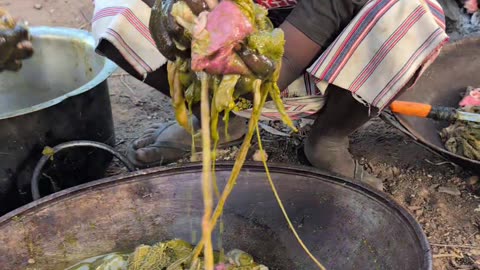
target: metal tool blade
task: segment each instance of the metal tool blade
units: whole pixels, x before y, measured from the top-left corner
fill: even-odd
[[[471,122],[475,122],[480,123],[480,114],[473,113],[461,111],[457,111],[456,114],[456,118],[459,120],[467,121]]]

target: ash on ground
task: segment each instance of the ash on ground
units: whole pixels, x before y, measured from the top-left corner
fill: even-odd
[[[480,37],[480,10],[477,10],[474,14],[469,14],[463,6],[464,1],[448,0],[437,0],[442,6],[445,12],[447,28],[447,32],[451,39],[451,41],[456,41],[466,37]]]

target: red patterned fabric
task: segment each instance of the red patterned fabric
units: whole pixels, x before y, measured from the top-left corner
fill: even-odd
[[[295,6],[298,2],[297,0],[256,0],[257,3],[269,9],[280,8]]]

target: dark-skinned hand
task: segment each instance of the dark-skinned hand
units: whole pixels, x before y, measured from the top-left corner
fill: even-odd
[[[32,56],[33,52],[32,44],[30,40],[30,36],[27,29],[18,25],[6,11],[0,9],[0,71],[8,70],[11,71],[18,71],[22,66],[22,60],[26,59]]]

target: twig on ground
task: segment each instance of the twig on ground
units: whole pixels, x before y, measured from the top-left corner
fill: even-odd
[[[127,76],[131,75],[125,72],[120,72],[122,73],[117,73],[110,75],[110,78],[117,77]]]
[[[124,76],[120,76],[120,80],[125,87],[129,90],[132,96],[133,101],[134,105],[136,105],[140,104],[140,102],[138,98],[136,96],[133,90],[124,79]]]
[[[480,251],[480,246],[467,245],[463,245],[447,244],[430,244],[431,246],[446,247],[456,248],[471,249],[479,249]]]
[[[84,24],[83,22],[78,28],[80,29],[84,29],[91,24],[92,21],[91,20],[85,13],[81,8],[79,11],[82,16],[84,20]]]
[[[89,22],[87,22],[82,24],[77,28],[83,30],[84,29],[92,23]]]
[[[118,141],[115,145],[116,146],[118,146],[125,143],[127,141],[123,140]]]
[[[79,11],[84,19],[86,21],[90,23],[90,20],[89,16],[86,15],[82,9],[79,9]]]
[[[458,165],[455,164],[455,163],[447,161],[441,162],[433,162],[428,159],[425,159],[425,163],[426,162],[430,164],[435,166],[439,166],[446,165],[446,164],[451,165],[456,168]]]
[[[460,259],[465,257],[462,256],[457,254],[436,254],[438,255],[433,255],[434,260],[435,259],[444,258],[456,258]]]

